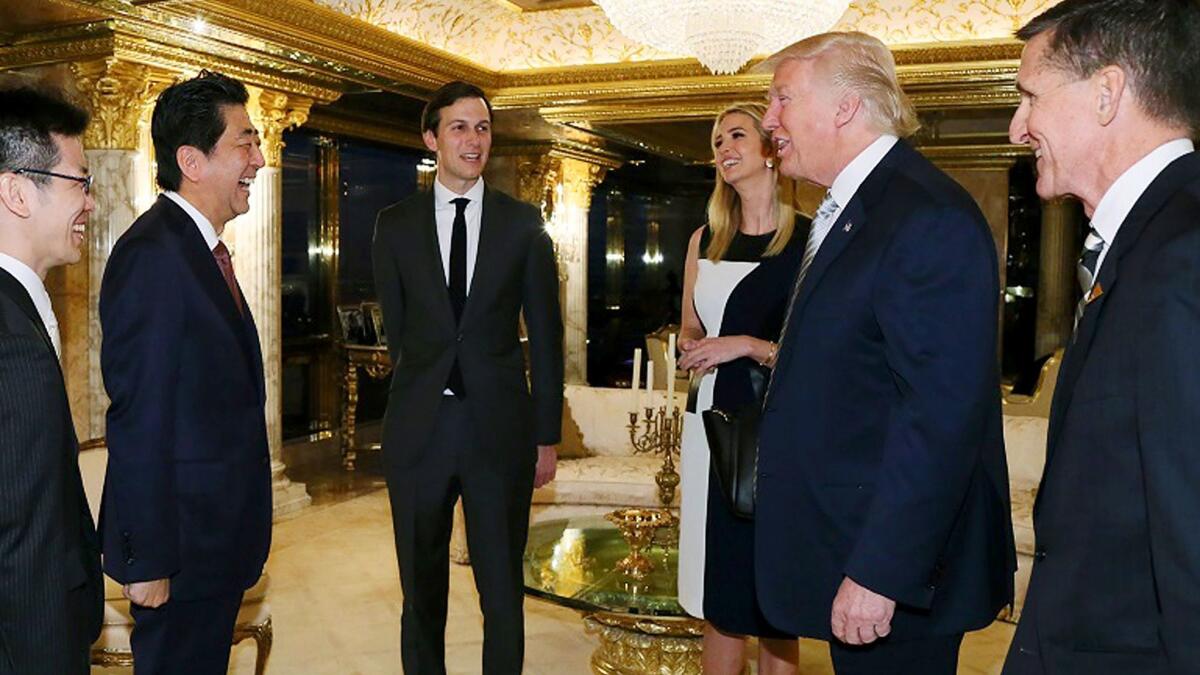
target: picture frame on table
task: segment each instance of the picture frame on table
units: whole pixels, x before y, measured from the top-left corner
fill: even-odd
[[[362,305],[344,304],[337,306],[338,322],[343,342],[347,344],[364,345],[370,345],[369,337],[367,330],[367,320],[364,316]]]
[[[361,304],[365,322],[375,338],[373,344],[380,346],[387,346],[387,335],[383,320],[382,307],[378,302],[368,301]]]

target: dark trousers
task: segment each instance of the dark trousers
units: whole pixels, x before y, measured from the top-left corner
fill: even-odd
[[[135,673],[139,675],[223,675],[227,672],[234,628],[243,593],[239,593],[198,600],[179,600],[173,598],[159,608],[149,608],[131,604],[131,611],[135,624],[131,637]]]
[[[830,642],[830,650],[835,672],[839,675],[954,675],[957,671],[958,656],[963,634],[904,641],[879,640],[869,645],[854,646],[835,641]]]
[[[445,673],[445,635],[449,582],[449,547],[455,502],[462,497],[469,552],[484,621],[482,673],[510,675],[522,672],[524,644],[522,558],[527,536],[533,477],[533,463],[500,473],[493,462],[473,459],[473,449],[478,447],[464,403],[453,397],[446,397],[439,409],[433,440],[416,466],[388,470],[388,485],[403,595],[401,646],[403,669],[409,675],[440,675]]]

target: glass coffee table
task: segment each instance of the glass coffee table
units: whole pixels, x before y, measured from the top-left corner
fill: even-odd
[[[677,602],[677,545],[669,530],[660,530],[654,543],[643,553],[655,566],[642,580],[635,580],[616,570],[616,563],[630,552],[619,530],[600,515],[539,522],[531,526],[524,561],[525,594],[580,611],[586,631],[597,636],[600,643],[591,660],[592,671],[600,675],[640,675],[646,673],[669,675],[701,674],[701,639],[705,623],[687,615]]]

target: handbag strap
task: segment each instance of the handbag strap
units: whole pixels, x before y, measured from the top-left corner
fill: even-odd
[[[689,379],[689,385],[688,396],[685,411],[692,413],[696,413],[699,391],[704,374],[697,370],[692,370]]]

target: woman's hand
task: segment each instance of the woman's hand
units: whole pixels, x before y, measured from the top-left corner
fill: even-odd
[[[678,363],[678,367],[691,371],[706,372],[721,364],[748,356],[752,353],[756,340],[747,336],[726,336],[713,338],[704,338],[697,340],[687,340],[680,342],[679,347],[684,354]]]

